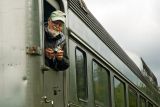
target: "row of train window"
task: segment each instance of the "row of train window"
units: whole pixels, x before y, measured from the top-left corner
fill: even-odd
[[[110,86],[109,80],[110,82],[109,70],[108,70],[96,61],[94,59],[92,62],[93,86],[94,98],[94,100],[95,105],[102,107],[111,107],[108,105],[112,105],[109,103],[111,102],[109,84]],[[126,97],[126,92],[125,83],[124,83],[120,80],[118,78],[114,77],[113,79],[114,89],[114,95],[115,107],[126,107],[126,101],[128,101],[128,103],[129,107],[138,107],[139,104],[139,107],[157,107],[151,103],[152,102],[147,101],[144,97],[140,96],[138,101],[138,96],[136,92],[131,88],[128,89],[128,97]],[[88,93],[87,74],[87,69],[86,54],[84,51],[78,48],[77,47],[75,52],[76,64],[76,74],[77,80],[76,78],[77,86],[77,95],[78,99],[88,100]],[[128,98],[128,100],[125,99]]]

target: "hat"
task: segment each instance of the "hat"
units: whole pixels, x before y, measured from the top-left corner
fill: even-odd
[[[61,12],[63,11],[58,10],[57,11],[53,11],[50,16],[51,20],[54,21],[60,20],[61,21],[64,23],[65,23],[65,15],[66,17],[65,13]]]

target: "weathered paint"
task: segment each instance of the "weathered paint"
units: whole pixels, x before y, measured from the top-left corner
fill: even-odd
[[[35,107],[35,106],[39,107],[43,106],[40,103],[40,99],[42,95],[42,74],[40,68],[41,62],[41,56],[33,55],[26,54],[26,47],[35,46],[41,47],[40,46],[39,15],[39,11],[38,0],[0,0],[0,50],[1,48],[0,55],[0,91],[1,95],[0,100],[0,107]]]

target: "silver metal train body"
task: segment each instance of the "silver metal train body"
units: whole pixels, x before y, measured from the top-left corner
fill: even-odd
[[[114,86],[114,80],[122,82],[124,86],[125,100],[125,107],[129,107],[129,99],[128,95],[130,87],[136,92],[137,98],[139,101],[141,95],[145,100],[145,102],[148,107],[158,107],[158,103],[159,99],[154,99],[154,94],[159,95],[157,89],[147,80],[140,73],[138,68],[119,46],[99,23],[88,10],[83,0],[0,0],[0,96],[0,107],[113,107],[117,104],[116,102]],[[65,71],[56,72],[48,67],[44,64],[44,24],[47,20],[47,17],[50,12],[55,10],[60,10],[66,13],[66,23],[63,31],[66,36],[67,48],[67,52],[70,62],[70,67]],[[107,79],[107,82],[102,84],[101,88],[96,87],[95,85],[98,78]],[[95,72],[100,70],[106,70],[107,73],[105,78],[101,78],[105,75],[95,76]],[[102,93],[102,91],[97,91],[107,84],[108,86],[107,90]],[[105,95],[108,100],[103,102],[101,99],[105,92],[109,94]],[[99,95],[98,99],[95,98]]]

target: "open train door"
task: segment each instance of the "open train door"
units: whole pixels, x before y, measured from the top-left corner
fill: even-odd
[[[64,72],[62,71],[55,71],[52,69],[48,67],[44,64],[43,64],[44,66],[42,67],[43,81],[43,95],[41,99],[41,103],[43,104],[43,107],[64,107],[64,78],[63,76]],[[47,23],[48,19],[49,15],[50,17],[51,12],[52,12],[56,10],[61,10],[61,8],[59,4],[59,1],[61,0],[43,0],[43,4],[44,12],[43,17],[44,15],[43,20],[44,20],[44,24]],[[44,48],[44,36],[43,37],[43,50]],[[43,63],[45,62],[45,58],[44,57]],[[42,27],[43,29],[45,28],[43,27]],[[44,35],[44,31],[43,34]]]

